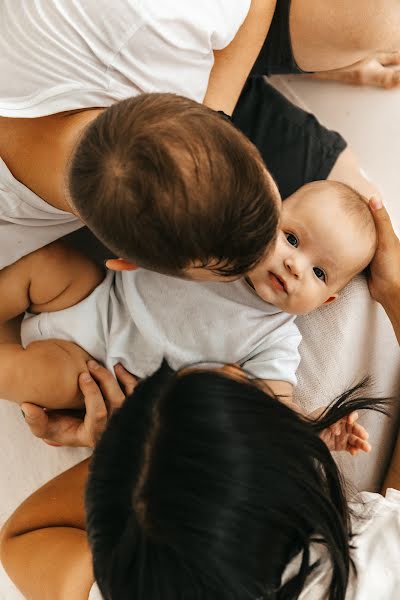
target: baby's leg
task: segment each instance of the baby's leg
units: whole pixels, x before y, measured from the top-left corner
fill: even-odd
[[[71,342],[60,340],[42,340],[33,342],[25,349],[19,344],[0,344],[0,398],[19,403],[28,402],[51,409],[82,408],[84,404],[78,385],[78,377],[80,373],[87,370],[86,362],[92,357],[77,345]]]
[[[16,263],[0,271],[0,322],[9,320],[28,309],[35,313],[60,310],[73,305],[86,298],[102,280],[105,275],[97,265],[77,252],[60,243],[56,242],[21,259]],[[45,340],[32,343],[25,349],[18,343],[0,343],[0,397],[20,403],[31,402],[50,408],[74,408],[82,405],[77,382],[78,374],[86,369],[86,362],[89,356],[82,348],[70,342],[54,340]]]

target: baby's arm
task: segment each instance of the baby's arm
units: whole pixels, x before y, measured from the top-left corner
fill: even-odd
[[[59,310],[72,306],[86,297],[103,280],[103,273],[93,262],[63,244],[57,242],[24,257],[12,265],[0,271],[0,322],[5,322],[28,309],[35,313]],[[0,343],[0,397],[19,403],[30,402],[49,408],[74,408],[83,406],[77,382],[79,373],[85,370],[89,355],[78,346],[70,342],[54,340],[45,340],[32,343],[25,349],[18,343]]]
[[[331,451],[344,451],[354,456],[360,451],[366,452],[370,452],[371,446],[367,440],[369,436],[364,427],[357,422],[359,416],[357,412],[352,412],[321,432],[320,437]],[[315,418],[321,414],[324,410],[324,408],[313,412],[310,416]]]
[[[320,433],[320,437],[331,451],[345,451],[354,456],[360,451],[368,452],[372,449],[368,441],[368,434],[364,427],[357,422],[358,418],[358,412],[353,412],[324,430]],[[258,380],[259,383],[267,393],[273,392],[277,399],[287,405],[293,410],[298,413],[305,416],[304,411],[293,401],[293,387],[290,383],[282,381]],[[320,408],[307,416],[315,419],[319,417],[325,409]]]
[[[25,350],[20,344],[0,344],[0,398],[21,404],[27,402],[51,409],[78,408],[83,407],[83,401],[78,386],[78,374],[87,370],[86,362],[91,358],[83,349],[71,342],[60,340],[44,340],[31,343]]]
[[[84,506],[84,492],[88,471],[88,459],[49,482],[29,497],[13,514],[2,529],[0,540],[0,554],[3,565],[10,577],[25,597],[31,600],[58,599],[87,600],[94,578],[92,572],[92,559],[85,531]]]

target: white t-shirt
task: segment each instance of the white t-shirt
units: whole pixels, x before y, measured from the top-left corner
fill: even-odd
[[[398,490],[391,489],[386,492],[386,497],[376,494],[365,492],[361,494],[362,505],[351,503],[352,508],[362,517],[353,521],[353,530],[357,535],[354,540],[355,548],[351,554],[357,569],[357,577],[352,571],[346,596],[346,600],[395,600],[400,597],[400,494]],[[322,551],[320,546],[316,544],[311,547],[311,562],[321,558],[320,564],[310,576],[302,593],[298,600],[328,600],[326,590],[330,583],[331,573],[326,552]],[[298,571],[300,561],[296,558],[288,568],[285,576],[291,576]]]
[[[352,552],[352,556],[357,568],[357,577],[351,577],[346,596],[346,600],[395,600],[400,597],[400,492],[396,490],[388,490],[385,498],[378,494],[366,493],[361,494],[364,505],[362,513],[362,520],[354,522],[354,528],[359,534],[354,540],[355,548]],[[321,563],[310,576],[302,593],[298,600],[327,600],[326,589],[330,582],[330,572],[327,566],[327,559],[322,556],[316,546],[312,551],[311,561],[321,557]],[[89,600],[103,600],[95,583],[89,595]],[[285,575],[290,576],[297,572],[300,561],[296,560],[289,566]]]
[[[235,36],[247,14],[251,0],[96,0],[0,0],[0,117],[38,117],[68,110],[93,107],[106,107],[119,100],[145,92],[174,92],[200,101],[204,98],[213,61],[213,51],[226,47]],[[14,178],[0,157],[0,269],[27,254],[83,226],[75,216],[50,206]]]
[[[72,109],[108,106],[114,102],[144,92],[174,92],[201,102],[204,98],[213,61],[213,52],[229,45],[246,17],[250,7],[251,0],[14,0],[0,0],[0,115],[11,117],[36,117]]]
[[[51,206],[14,178],[5,164],[0,157],[0,269],[14,262],[23,256],[81,227],[83,223],[74,215]]]
[[[24,347],[34,340],[57,338],[75,342],[110,369],[118,362],[122,362],[127,369],[141,378],[151,375],[165,358],[174,370],[186,365],[206,362],[239,363],[256,378],[285,381],[296,384],[295,374],[300,360],[298,349],[301,338],[293,317],[260,299],[244,279],[233,282],[191,282],[140,269],[132,272],[108,273],[104,281],[85,299],[73,307],[60,311],[27,316],[22,325],[21,336]]]

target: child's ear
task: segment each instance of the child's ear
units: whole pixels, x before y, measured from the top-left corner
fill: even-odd
[[[338,294],[334,294],[328,298],[324,303],[325,304],[329,304],[336,300],[336,299],[338,296]]]
[[[118,271],[131,271],[135,270],[139,268],[138,266],[133,264],[126,260],[121,258],[118,258],[114,259],[110,259],[106,260],[105,264],[106,268],[111,270]]]

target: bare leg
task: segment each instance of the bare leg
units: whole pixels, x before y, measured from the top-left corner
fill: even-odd
[[[0,325],[0,344],[5,343],[20,343],[20,330],[21,318],[19,317]]]
[[[387,88],[395,87],[400,81],[398,70],[400,59],[400,3],[396,0],[383,0],[376,2],[361,0],[354,0],[350,3],[344,0],[292,0],[290,19],[290,29],[295,60],[303,70],[315,72],[313,77],[336,80],[359,85],[374,85]]]
[[[16,263],[0,271],[0,320],[3,324],[29,308],[32,312],[55,311],[74,305],[88,295],[103,280],[103,273],[96,265],[75,251],[59,243],[54,243],[23,258]],[[49,340],[34,342],[24,349],[18,341],[13,341],[9,332],[0,347],[0,397],[19,403],[29,402],[50,408],[75,408],[83,405],[77,383],[79,373],[86,369],[86,365],[89,355],[78,346],[69,342],[54,340]]]

